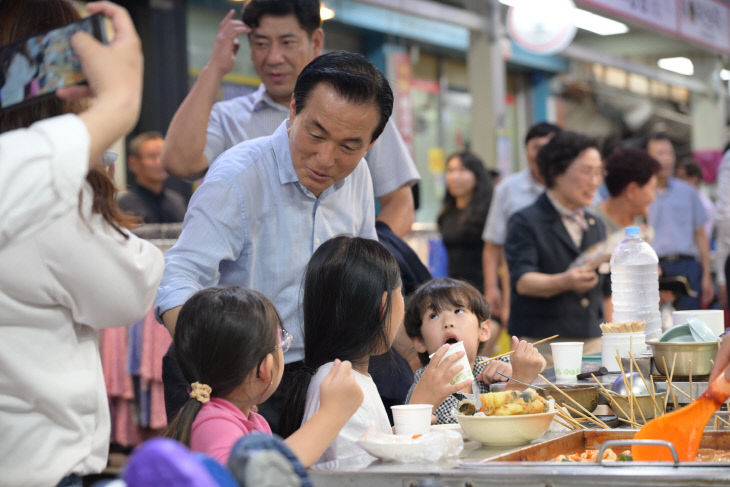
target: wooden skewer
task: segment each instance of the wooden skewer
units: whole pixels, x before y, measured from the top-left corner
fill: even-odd
[[[555,416],[553,419],[555,422],[566,428],[570,430],[574,430],[574,428],[570,425],[562,420],[561,420],[559,416]]]
[[[586,414],[604,425],[608,429],[609,427],[599,419],[595,417],[592,413],[588,411],[580,404],[571,397],[565,393],[557,386],[545,378],[542,374],[537,374],[540,378],[561,394]]]
[[[478,363],[475,365],[480,365],[485,364],[493,360],[507,356],[511,355],[516,351],[512,350],[489,358]],[[550,337],[544,338],[531,344],[534,346],[548,341],[558,337],[559,335],[557,334]]]
[[[653,403],[654,411],[655,416],[657,414],[658,406],[654,395],[651,391],[648,384],[635,359],[632,353],[629,358],[635,366],[638,373],[645,386],[647,391],[650,395]]]
[[[630,418],[632,422],[636,422],[634,407],[634,402],[635,400],[633,392],[633,387],[630,387],[629,383],[622,364],[618,350],[617,351],[616,358],[622,375],[622,379],[625,387],[629,404],[630,412]]]
[[[674,388],[672,388],[672,397],[674,408],[676,411],[678,408],[678,404],[676,396],[674,392]],[[677,355],[675,351],[672,362],[671,375],[672,379],[674,373]]]
[[[614,399],[607,389],[603,386],[593,373],[591,373],[591,376],[598,385],[602,390],[606,398],[608,398],[614,408],[615,408],[619,411],[628,419],[628,416],[621,406]]]
[[[653,375],[650,375],[650,380],[652,395],[656,395],[656,390],[654,382]],[[660,403],[661,409],[658,411],[659,415],[663,415],[664,413],[663,403]],[[666,391],[665,394],[666,396]]]
[[[673,390],[680,393],[685,397],[688,399],[691,399],[691,395],[681,389],[673,383],[672,382],[671,386]]]
[[[636,428],[638,428],[642,425],[640,425],[627,419],[622,418],[618,418],[618,420],[623,422],[627,423]]]
[[[730,426],[730,422],[718,416],[715,416],[716,420],[717,420],[722,423],[726,425],[726,426]]]
[[[583,429],[588,429],[576,420],[567,412],[562,409],[559,405],[557,409],[559,411],[558,415],[566,421],[573,426],[574,429],[578,430]]]
[[[568,413],[564,411],[561,407],[557,406],[556,408],[557,414],[555,417],[557,419],[558,417],[568,425],[571,430],[575,430],[582,429],[582,425],[576,422]]]
[[[634,378],[634,370],[633,372],[634,360],[629,360],[630,371],[629,380],[631,388],[633,401],[635,401],[636,405],[636,410],[637,408],[642,419],[643,423],[646,423],[646,419],[640,404],[636,396],[633,392]],[[633,354],[630,349],[629,357],[633,358]],[[630,339],[631,341],[631,336]]]
[[[692,382],[693,384],[692,377],[692,361],[693,360],[689,359],[689,392],[690,398],[689,396],[690,401],[693,401],[693,396],[692,398],[693,392],[693,387]]]
[[[567,404],[563,404],[566,408],[592,423],[593,423],[604,429],[611,429],[604,422],[596,418],[592,415],[586,415],[575,408]]]

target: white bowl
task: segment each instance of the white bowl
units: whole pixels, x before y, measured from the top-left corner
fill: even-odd
[[[494,446],[513,446],[525,444],[542,436],[548,430],[556,411],[550,411],[545,413],[504,416],[469,416],[457,414],[455,417],[468,437],[485,445]]]

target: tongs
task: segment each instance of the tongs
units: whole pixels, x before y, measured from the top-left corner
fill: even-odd
[[[538,386],[521,381],[502,373],[497,371],[496,373],[501,376],[505,378],[534,389],[540,390],[541,391],[546,392],[546,389]]]

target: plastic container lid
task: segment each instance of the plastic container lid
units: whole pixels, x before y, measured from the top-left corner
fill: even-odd
[[[640,235],[640,228],[637,226],[627,226],[629,227],[625,227],[625,236],[636,236]]]

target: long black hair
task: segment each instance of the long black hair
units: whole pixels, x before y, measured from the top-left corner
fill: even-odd
[[[188,383],[197,382],[211,386],[211,397],[225,397],[243,382],[252,370],[257,369],[268,354],[274,351],[278,341],[278,330],[281,326],[281,319],[273,304],[259,292],[239,287],[215,287],[202,290],[193,295],[183,306],[179,315],[174,335],[175,352],[177,360]],[[191,427],[202,405],[197,399],[189,398],[183,407],[167,428],[164,435],[190,446]]]
[[[287,406],[280,425],[282,436],[287,437],[299,428],[303,418],[307,392],[312,376],[319,367],[338,358],[342,360],[358,361],[372,354],[381,353],[383,346],[388,346],[387,325],[390,314],[391,293],[402,285],[397,262],[391,253],[378,241],[356,237],[340,236],[329,240],[320,246],[311,257],[305,274],[303,303],[305,366],[297,372],[287,400]],[[381,308],[383,292],[387,293],[385,309]]]
[[[474,229],[479,234],[481,234],[488,211],[491,200],[493,189],[492,179],[485,168],[481,159],[473,153],[466,151],[453,154],[447,158],[447,163],[455,158],[459,159],[464,167],[475,175],[475,186],[470,200],[463,215],[463,219],[462,224],[469,229]],[[456,200],[447,189],[444,195],[442,206],[442,210],[437,220],[440,232],[442,229],[442,221],[445,216],[456,207]]]

